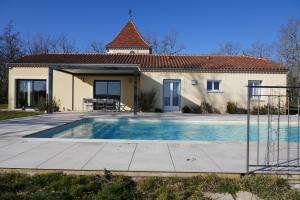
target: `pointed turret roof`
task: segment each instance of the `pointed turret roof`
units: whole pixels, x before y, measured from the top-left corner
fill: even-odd
[[[134,24],[130,19],[120,32],[111,42],[106,45],[107,48],[126,48],[130,47],[145,48],[149,49],[150,47],[149,45],[143,38],[137,30],[136,26]]]

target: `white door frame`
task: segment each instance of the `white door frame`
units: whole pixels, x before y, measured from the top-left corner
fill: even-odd
[[[179,79],[164,79],[163,82],[163,108],[164,112],[178,112],[180,111],[181,103],[181,80]],[[175,82],[179,83],[178,100],[178,106],[173,106],[173,83]],[[164,97],[165,99],[165,94],[164,87],[165,83],[169,83],[170,85],[170,96],[169,94],[170,101],[170,105],[168,106],[164,106],[165,102]]]

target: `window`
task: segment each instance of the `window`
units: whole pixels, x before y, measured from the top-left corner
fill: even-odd
[[[219,80],[208,80],[207,83],[207,91],[210,92],[220,92],[221,90],[221,81]]]
[[[17,85],[16,87],[17,95],[16,108],[30,107],[32,108],[36,107],[39,102],[42,101],[46,101],[46,80],[28,80],[20,79],[16,81]]]
[[[120,81],[111,80],[105,81],[100,80],[96,80],[94,84],[94,98],[103,99],[115,99],[120,100],[121,87],[120,82]]]
[[[249,89],[249,93],[250,99],[260,99],[261,95],[260,97],[261,93],[261,88],[251,87]],[[262,81],[260,80],[249,80],[248,82],[248,86],[260,86],[262,85]]]

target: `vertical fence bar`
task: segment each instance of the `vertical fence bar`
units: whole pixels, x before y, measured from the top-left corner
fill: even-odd
[[[267,112],[268,116],[268,124],[267,139],[267,156],[266,154],[267,158],[267,165],[269,165],[270,157],[269,153],[270,155],[270,96],[268,96],[268,114]]]
[[[300,131],[299,127],[300,123],[300,117],[299,113],[300,115],[299,100],[299,92],[297,95],[298,102],[297,100],[298,117],[297,130],[297,163],[299,167],[299,144],[300,134],[299,130]]]
[[[250,132],[250,87],[248,83],[247,90],[247,140],[246,157],[246,171],[248,175],[249,173],[249,148]]]
[[[278,112],[277,127],[277,168],[279,165],[279,151],[280,143],[279,145],[280,130],[280,96],[278,96]]]
[[[258,96],[257,103],[258,101],[257,105],[258,103],[257,114],[257,165],[259,165],[259,155],[260,151],[259,153],[260,147],[259,148],[260,143],[260,138],[259,134],[260,136],[259,132],[260,126],[259,128],[260,113],[260,96]]]
[[[288,139],[287,144],[287,164],[289,167],[290,157],[290,97],[288,96],[287,100],[288,100],[287,104],[288,110],[288,117],[287,121],[288,119],[288,124],[287,129],[288,127],[287,136],[287,141]]]

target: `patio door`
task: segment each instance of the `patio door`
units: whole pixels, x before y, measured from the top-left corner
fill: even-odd
[[[181,84],[180,80],[164,80],[163,83],[163,97],[164,111],[169,112],[173,112],[180,111],[180,99],[181,95],[180,94],[180,90]]]
[[[118,80],[95,80],[94,83],[94,97],[96,100],[94,107],[95,110],[112,110],[117,111],[119,110],[121,95],[121,82]]]
[[[41,103],[45,103],[46,101],[46,80],[42,79],[41,80],[37,79],[38,80],[32,79],[17,79],[16,82],[16,108],[35,108]]]

